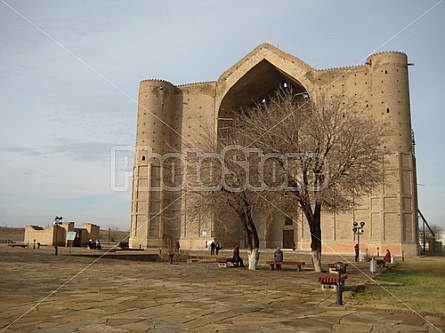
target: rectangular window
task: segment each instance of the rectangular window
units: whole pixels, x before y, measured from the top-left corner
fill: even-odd
[[[285,225],[293,225],[293,221],[292,217],[286,216],[285,217]]]

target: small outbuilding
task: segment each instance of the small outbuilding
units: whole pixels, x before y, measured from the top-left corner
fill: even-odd
[[[30,244],[36,244],[52,246],[68,246],[69,242],[67,236],[69,232],[76,232],[75,238],[71,245],[74,247],[80,247],[87,246],[89,239],[99,239],[100,226],[89,223],[84,223],[81,228],[75,228],[75,222],[63,222],[59,225],[53,225],[45,228],[37,226],[31,225],[25,227],[25,231],[24,242]]]

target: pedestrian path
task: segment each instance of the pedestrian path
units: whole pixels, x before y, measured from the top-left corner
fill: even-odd
[[[51,248],[38,250],[4,247],[0,245],[0,332],[37,332],[41,333],[102,332],[154,332],[158,333],[191,332],[355,332],[444,332],[445,322],[441,316],[421,316],[408,311],[392,310],[383,311],[350,307],[345,301],[343,306],[336,305],[335,292],[321,290],[316,278],[321,274],[310,271],[310,261],[300,272],[295,269],[287,268],[280,271],[271,271],[265,264],[267,253],[262,253],[259,270],[251,271],[244,268],[219,268],[213,258],[199,253],[200,260],[185,262],[159,262],[87,256],[95,253],[73,248],[71,256],[65,248],[59,248],[59,255],[54,255]],[[347,288],[364,282],[368,278],[349,265]],[[296,253],[286,254],[288,258],[303,256]],[[365,263],[360,263],[365,271]]]

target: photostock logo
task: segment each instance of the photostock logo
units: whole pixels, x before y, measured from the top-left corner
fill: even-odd
[[[128,146],[113,146],[111,149],[111,170],[110,174],[111,190],[114,191],[126,191],[131,189],[132,177],[132,168],[134,159],[135,151],[134,147]]]
[[[137,183],[137,191],[167,191],[171,192],[184,190],[194,192],[204,191],[208,192],[224,190],[228,192],[257,191],[303,191],[315,192],[323,190],[329,182],[328,163],[321,155],[314,153],[263,153],[260,149],[243,147],[238,145],[228,145],[218,153],[204,152],[197,148],[185,148],[182,153],[169,153],[161,155],[153,152],[152,147],[137,147],[135,151],[132,147],[126,146],[113,147],[111,151],[111,186],[113,191],[127,191],[132,183],[132,162],[136,156],[139,162],[138,166],[146,167],[145,173]]]

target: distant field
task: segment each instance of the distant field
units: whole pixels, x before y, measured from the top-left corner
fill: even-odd
[[[105,230],[101,230],[100,233],[100,241],[105,244],[109,240],[113,243],[119,242],[123,240],[128,241],[129,232],[127,231],[122,231],[110,230],[112,231]]]
[[[4,227],[0,227],[0,241],[4,241],[11,240],[16,242],[21,241],[25,240],[24,239],[25,228],[16,228]]]
[[[357,293],[353,293],[347,303],[351,305],[369,306],[379,308],[396,308],[410,310],[414,310],[419,312],[444,313],[445,291],[445,257],[426,256],[428,257],[407,258],[404,262],[398,262],[395,268],[377,276],[375,285],[368,285],[362,289]]]

